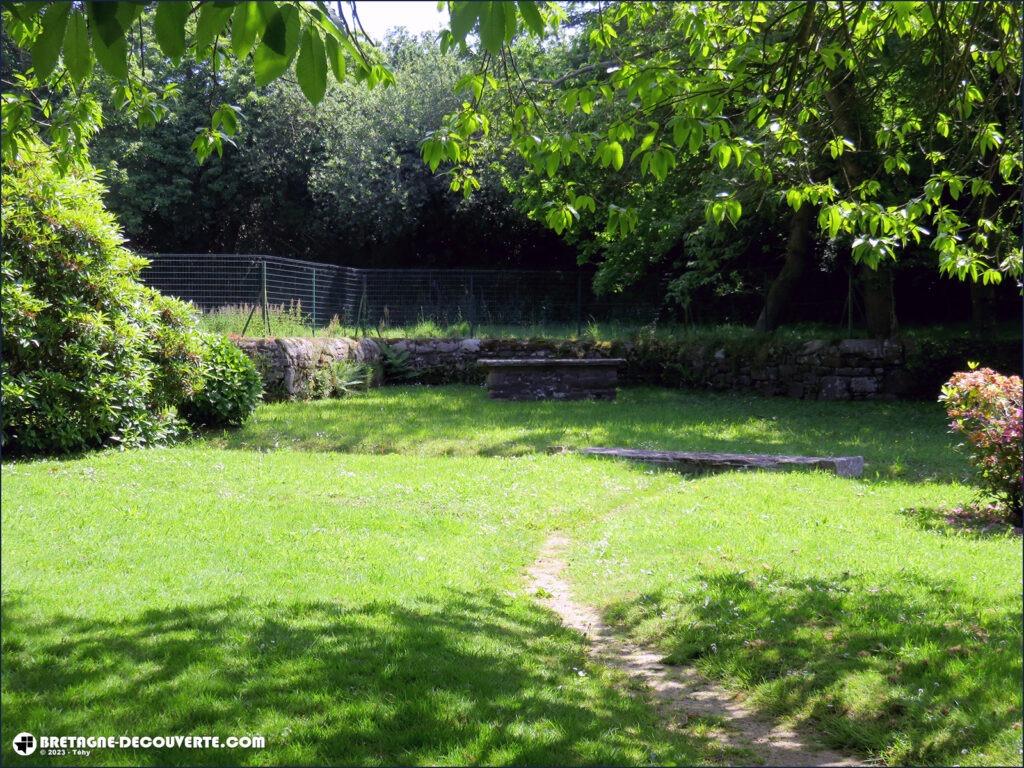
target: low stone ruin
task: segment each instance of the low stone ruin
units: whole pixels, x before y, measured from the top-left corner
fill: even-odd
[[[620,358],[598,358],[580,359],[576,358],[532,359],[514,358],[510,359],[479,359],[478,364],[487,371],[486,385],[490,397],[494,399],[523,400],[577,400],[586,399],[615,400],[618,379],[617,370],[626,361]]]
[[[864,467],[864,459],[860,456],[828,457],[803,456],[768,454],[745,454],[733,453],[643,450],[635,449],[590,447],[575,449],[556,447],[551,452],[559,453],[577,453],[623,459],[661,466],[680,471],[770,470],[816,469],[832,472],[840,477],[861,477]]]
[[[317,396],[317,385],[318,373],[341,361],[352,361],[365,364],[376,371],[375,376],[379,384],[380,376],[381,350],[377,343],[370,339],[357,340],[345,338],[256,338],[232,337],[232,341],[255,362],[264,380],[264,399],[269,401],[295,399],[309,399]]]

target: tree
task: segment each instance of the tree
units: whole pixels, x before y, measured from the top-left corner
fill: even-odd
[[[522,22],[536,34],[551,33],[566,17],[550,6],[540,15],[532,4],[451,2],[447,45],[470,45],[475,31],[480,41],[477,97],[449,116],[443,128],[424,143],[423,158],[435,168],[446,162],[456,177],[471,179],[477,149],[495,132],[512,144],[533,172],[534,213],[559,232],[579,227],[592,217],[610,240],[626,238],[638,227],[641,201],[694,157],[717,178],[717,191],[705,201],[705,218],[713,226],[735,225],[744,214],[743,197],[773,196],[792,210],[790,254],[804,253],[806,206],[812,207],[816,229],[870,271],[869,320],[880,335],[890,330],[892,316],[885,268],[918,243],[937,254],[941,273],[985,283],[1021,277],[1020,203],[1016,193],[1021,177],[1020,84],[1020,6],[1010,2],[876,3],[873,2],[617,3],[580,14],[576,39],[585,42],[585,59],[572,69],[524,78],[517,60],[516,32]],[[597,207],[591,186],[578,183],[595,168],[624,182]],[[797,264],[790,258],[774,289],[782,295]],[[767,327],[775,307],[765,307]]]
[[[155,83],[151,79],[150,61],[156,52],[146,46],[142,17],[150,3],[89,1],[85,2],[9,3],[3,6],[3,27],[18,47],[31,52],[31,67],[5,82],[1,114],[5,127],[2,143],[3,161],[15,160],[32,149],[38,136],[45,138],[61,168],[86,163],[88,142],[102,124],[102,114],[87,87],[96,72],[96,63],[116,84],[115,98],[118,106],[135,117],[140,125],[151,125],[167,114],[166,102],[180,93],[174,76]],[[350,19],[340,12],[332,16],[325,2],[226,0],[215,2],[165,2],[155,4],[153,24],[159,55],[177,64],[186,56],[208,60],[214,78],[230,60],[251,60],[256,86],[265,86],[293,68],[303,94],[314,105],[324,97],[329,69],[340,83],[350,78],[371,88],[394,81],[361,27],[354,1],[349,3]],[[224,102],[213,110],[209,125],[200,131],[192,145],[200,161],[223,152],[223,144],[239,131],[239,116],[236,106]]]
[[[817,232],[867,271],[869,320],[879,334],[892,327],[891,286],[885,268],[919,244],[937,254],[941,273],[988,284],[1022,276],[1017,190],[1021,177],[1020,103],[1021,9],[1015,2],[856,2],[809,0],[699,4],[641,2],[579,7],[529,2],[454,2],[449,3],[450,28],[442,35],[441,50],[477,51],[478,70],[457,84],[471,94],[422,145],[422,156],[434,171],[444,162],[451,189],[472,195],[492,132],[513,148],[532,175],[530,212],[560,233],[587,225],[610,241],[629,237],[638,225],[644,200],[683,166],[696,161],[709,192],[703,209],[707,226],[737,226],[748,201],[772,197],[790,209],[794,256],[800,257],[802,206],[812,206]],[[14,75],[13,88],[4,94],[4,157],[14,157],[38,131],[47,137],[59,162],[74,162],[99,124],[98,104],[80,91],[97,61],[119,84],[118,101],[142,122],[157,121],[178,88],[176,80],[149,84],[139,3],[4,5],[4,22],[16,44],[32,50],[32,70]],[[208,57],[214,77],[229,58],[251,58],[258,87],[278,78],[292,66],[303,94],[315,104],[324,97],[328,66],[338,79],[389,84],[394,79],[359,27],[355,2],[348,15],[330,13],[323,2],[228,2],[162,3],[156,7],[156,38],[161,54],[176,62],[187,52]],[[563,22],[577,27],[579,63],[560,72],[524,73],[516,50],[526,30],[545,47]],[[239,111],[225,101],[192,144],[201,159],[217,151],[238,131]],[[601,175],[633,174],[600,199],[578,182],[596,168]],[[784,302],[794,264],[776,280],[773,301]],[[765,326],[777,313],[765,306]]]
[[[452,52],[441,55],[434,40],[395,33],[381,43],[382,60],[396,78],[392,87],[369,89],[354,81],[330,84],[321,103],[311,106],[296,80],[286,75],[262,89],[256,89],[249,61],[222,62],[216,79],[207,60],[184,57],[177,65],[158,59],[150,63],[153,81],[176,80],[180,90],[160,122],[142,129],[111,102],[111,79],[101,75],[90,86],[108,119],[91,143],[91,156],[109,182],[108,205],[118,216],[135,248],[158,252],[231,252],[272,253],[351,265],[478,265],[486,258],[490,265],[524,266],[545,246],[571,264],[569,249],[541,224],[529,221],[515,206],[495,174],[484,171],[481,190],[469,199],[450,194],[447,179],[431,173],[419,157],[419,143],[458,102],[457,83],[467,66]],[[197,164],[189,148],[193,127],[208,118],[212,103],[236,104],[245,126],[217,161]],[[142,16],[145,44],[151,40],[151,14]]]

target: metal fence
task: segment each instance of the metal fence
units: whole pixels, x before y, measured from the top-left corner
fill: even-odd
[[[240,311],[247,314],[246,327],[263,324],[268,334],[272,331],[271,319],[283,313],[315,329],[334,323],[358,329],[410,326],[428,320],[443,326],[468,322],[471,333],[477,326],[575,324],[577,328],[590,321],[650,322],[657,312],[658,302],[635,295],[597,296],[591,291],[591,275],[583,271],[448,269],[366,269],[316,263],[275,256],[235,254],[145,254],[151,263],[142,271],[142,282],[160,291],[191,302],[204,312]]]

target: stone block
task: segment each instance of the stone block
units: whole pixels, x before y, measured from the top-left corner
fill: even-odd
[[[868,395],[877,393],[880,389],[880,384],[877,378],[869,376],[852,377],[849,381],[849,390],[855,395]]]
[[[871,359],[880,359],[884,357],[884,342],[872,339],[846,339],[839,342],[838,348],[841,353],[860,356]]]
[[[524,400],[558,399],[563,400],[588,399],[614,399],[616,394],[617,368],[626,361],[618,358],[555,358],[544,360],[532,358],[515,358],[511,359],[482,359],[477,362],[487,370],[487,386],[490,397],[497,399]]]
[[[818,394],[818,398],[824,400],[844,400],[849,398],[848,381],[846,378],[835,376],[825,376],[821,378]]]
[[[772,470],[817,469],[833,472],[840,477],[861,477],[864,467],[864,459],[860,456],[796,456],[790,455],[663,451],[617,448],[592,447],[577,449],[555,447],[549,450],[558,453],[577,453],[623,459],[664,466],[679,470]]]

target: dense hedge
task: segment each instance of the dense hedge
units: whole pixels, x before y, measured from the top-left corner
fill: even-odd
[[[203,340],[189,306],[142,286],[137,280],[145,261],[128,251],[113,216],[102,207],[102,188],[91,169],[60,171],[43,145],[25,153],[26,161],[3,165],[2,226],[3,415],[2,438],[5,453],[67,452],[112,445],[137,446],[163,442],[181,433],[183,426],[175,407],[203,385]]]
[[[203,355],[204,369],[201,387],[185,399],[179,410],[191,425],[211,427],[239,426],[252,414],[259,402],[262,394],[262,379],[253,361],[226,337],[214,334],[205,334]]]
[[[921,399],[934,399],[937,393],[954,372],[967,368],[969,362],[976,362],[982,366],[1013,374],[1020,374],[1022,370],[1022,338],[997,333],[981,336],[972,336],[965,334],[937,334],[931,335],[908,335],[904,340],[906,355],[905,369],[906,375],[905,397]]]

